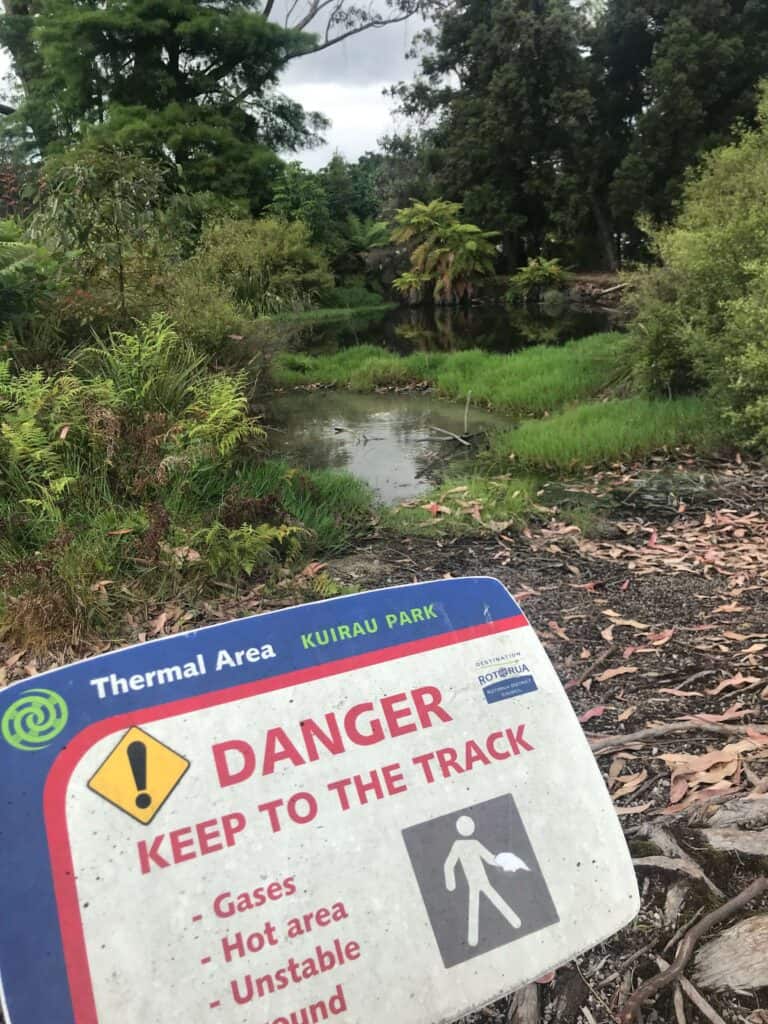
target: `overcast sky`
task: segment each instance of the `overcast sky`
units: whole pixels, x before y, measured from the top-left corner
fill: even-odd
[[[307,109],[322,112],[332,123],[326,134],[327,144],[319,149],[300,154],[299,158],[307,166],[317,168],[326,163],[336,149],[352,161],[367,150],[375,149],[378,138],[396,128],[399,122],[392,113],[393,101],[382,93],[385,88],[399,81],[413,77],[416,62],[404,59],[414,35],[422,25],[417,18],[405,22],[364,32],[326,50],[292,61],[282,81],[282,90]]]
[[[419,19],[413,18],[405,22],[364,32],[324,51],[294,60],[289,66],[281,82],[281,90],[308,109],[324,114],[332,123],[326,134],[327,143],[322,148],[302,152],[293,158],[314,169],[324,165],[337,150],[350,160],[375,147],[378,139],[399,125],[392,113],[393,101],[382,94],[385,88],[401,80],[413,77],[416,62],[404,59],[413,37],[422,25]],[[0,49],[0,75],[3,79],[10,72],[10,58],[7,51]]]

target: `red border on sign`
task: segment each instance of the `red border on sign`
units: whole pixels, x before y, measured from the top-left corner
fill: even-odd
[[[159,706],[116,715],[89,726],[74,737],[57,757],[46,780],[44,791],[44,811],[54,887],[75,1024],[99,1024],[95,1005],[66,818],[66,793],[73,771],[83,756],[96,742],[119,729],[152,722],[321,679],[451,645],[527,626],[528,622],[523,614],[479,625],[287,673]]]

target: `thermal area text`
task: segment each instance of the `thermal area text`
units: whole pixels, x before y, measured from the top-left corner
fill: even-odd
[[[245,840],[257,829],[268,834],[316,822],[328,808],[348,812],[371,802],[394,798],[418,785],[429,785],[527,754],[535,749],[523,723],[497,728],[487,734],[448,745],[438,745],[399,761],[381,762],[362,771],[349,772],[314,788],[287,789],[283,796],[250,804],[232,813],[154,835],[137,843],[138,864],[141,874],[167,869],[183,862],[221,852]],[[305,718],[290,726],[269,728],[257,739],[234,738],[213,744],[211,750],[216,777],[222,790],[239,785],[251,779],[272,775],[278,765],[297,769],[309,763],[338,756],[360,747],[375,749],[393,739],[421,730],[429,730],[454,721],[439,687],[426,686],[354,704],[346,710],[326,713],[321,719]]]

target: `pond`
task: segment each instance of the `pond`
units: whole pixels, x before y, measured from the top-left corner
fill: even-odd
[[[426,394],[365,395],[329,390],[317,392],[298,391],[272,396],[268,411],[272,448],[292,462],[308,468],[335,468],[347,470],[367,482],[387,504],[413,498],[427,491],[453,461],[472,458],[474,449],[466,449],[435,427],[459,435],[465,433],[464,407]],[[616,329],[617,321],[613,312],[560,306],[555,309],[507,307],[501,303],[462,308],[402,307],[351,321],[342,321],[303,329],[297,344],[309,353],[331,353],[356,344],[374,344],[405,355],[413,351],[453,351],[477,347],[499,353],[516,352],[533,344],[558,344],[601,331]],[[469,413],[469,431],[481,433],[511,425],[508,418],[472,407]]]
[[[602,331],[616,329],[617,315],[616,311],[568,306],[550,306],[518,307],[501,304],[485,304],[476,306],[445,308],[426,306],[411,308],[402,306],[386,312],[360,316],[350,320],[314,325],[301,331],[300,346],[310,352],[330,352],[357,344],[376,344],[401,354],[417,351],[451,351],[474,348],[503,353],[516,351],[534,344],[561,344],[566,341]]]
[[[334,468],[346,470],[366,481],[384,502],[394,503],[423,494],[432,486],[435,473],[446,465],[446,456],[453,455],[451,464],[473,455],[441,430],[460,435],[465,431],[465,407],[429,395],[363,394],[327,390],[316,392],[294,392],[273,396],[269,410],[271,448],[295,465],[311,468]],[[510,425],[504,417],[472,407],[468,415],[468,429],[471,434]]]

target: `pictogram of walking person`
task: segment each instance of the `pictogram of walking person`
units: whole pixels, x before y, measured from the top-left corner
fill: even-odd
[[[455,839],[444,865],[445,885],[449,893],[456,890],[456,866],[461,865],[468,887],[468,944],[473,947],[478,945],[479,937],[480,896],[484,895],[513,928],[521,928],[522,920],[498,893],[489,879],[486,864],[508,871],[530,870],[523,860],[511,853],[505,852],[495,856],[480,842],[472,837],[475,831],[475,822],[467,815],[461,815],[456,822],[456,830],[462,838]]]

